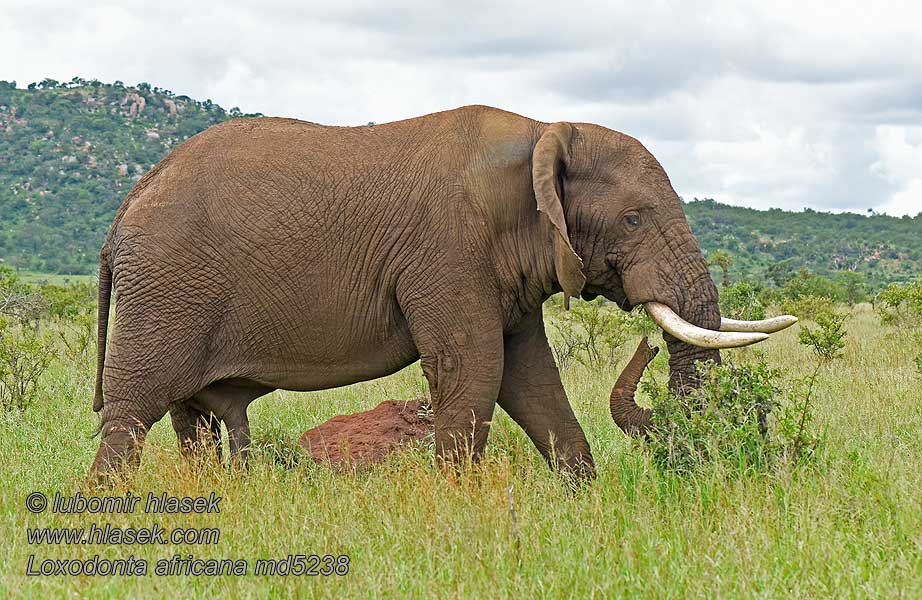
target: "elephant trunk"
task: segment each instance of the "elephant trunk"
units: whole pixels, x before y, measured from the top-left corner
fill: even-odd
[[[719,348],[745,345],[766,337],[766,333],[720,333],[722,322],[718,304],[717,288],[711,279],[705,260],[699,254],[682,261],[685,268],[678,272],[678,279],[672,288],[674,295],[670,303],[677,311],[654,301],[645,303],[647,311],[663,329],[663,336],[669,351],[670,389],[673,394],[684,395],[701,384],[695,362],[704,361],[721,362]],[[610,402],[611,413],[616,424],[629,435],[645,435],[652,425],[651,412],[638,406],[633,397],[643,371],[656,354],[656,350],[649,348],[645,338],[613,387]],[[655,288],[638,292],[641,297],[656,298]]]
[[[633,356],[617,379],[610,396],[610,409],[612,417],[616,424],[628,435],[639,437],[645,435],[652,426],[652,418],[651,411],[637,405],[634,396],[640,379],[646,367],[658,353],[659,347],[650,347],[645,336],[639,344]]]
[[[669,359],[670,375],[669,386],[673,393],[683,395],[700,385],[698,374],[695,363],[709,361],[720,365],[721,359],[719,349],[692,345],[664,331],[664,337],[670,355]],[[719,330],[722,322],[718,302],[717,290],[707,270],[706,264],[702,258],[698,265],[700,272],[689,281],[688,292],[681,303],[682,317],[691,324],[710,330]],[[767,337],[766,333],[747,335],[759,335]]]

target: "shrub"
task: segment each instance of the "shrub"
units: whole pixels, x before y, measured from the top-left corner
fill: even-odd
[[[922,325],[922,277],[914,281],[903,284],[893,284],[878,293],[874,303],[883,324],[901,324]]]
[[[76,319],[81,316],[95,313],[97,297],[97,288],[95,284],[84,282],[78,282],[63,286],[51,284],[46,284],[38,288],[38,293],[44,298],[47,305],[47,314],[53,317],[68,319]]]
[[[4,412],[25,410],[37,394],[39,380],[49,365],[54,356],[53,347],[35,333],[32,329],[23,327],[15,328],[0,320],[0,404]]]
[[[653,427],[648,440],[654,463],[662,470],[683,473],[691,473],[706,465],[718,463],[738,472],[765,471],[783,457],[803,458],[805,449],[815,448],[815,440],[809,433],[812,426],[812,414],[809,410],[810,394],[801,394],[801,385],[786,386],[780,382],[780,370],[771,368],[764,362],[743,365],[702,363],[698,365],[702,385],[685,396],[675,396],[666,385],[645,377],[642,386],[652,399]]]
[[[550,325],[556,330],[557,338],[551,346],[560,369],[570,368],[576,362],[594,370],[600,370],[613,364],[618,350],[626,340],[625,330],[626,320],[619,314],[620,310],[615,307],[604,306],[600,300],[591,302],[574,303],[569,310],[549,319]]]
[[[818,360],[816,366],[810,375],[789,385],[781,383],[779,370],[770,368],[764,361],[744,365],[703,363],[698,365],[700,386],[684,396],[673,395],[666,385],[645,377],[641,386],[652,399],[652,428],[649,438],[654,463],[660,469],[684,473],[692,472],[707,464],[719,463],[735,471],[764,471],[783,457],[798,465],[811,456],[823,439],[813,432],[813,393],[818,373],[823,366],[842,356],[847,333],[844,327],[847,316],[830,312],[821,312],[816,315],[816,328],[802,326],[799,341],[813,350]],[[922,356],[918,365],[922,370]]]
[[[822,296],[815,296],[810,295],[797,298],[787,298],[781,302],[781,312],[787,314],[791,314],[803,320],[816,320],[820,315],[827,314],[831,314],[835,312],[835,304],[832,299]]]
[[[821,313],[814,318],[818,327],[812,328],[804,324],[798,333],[800,343],[810,347],[818,358],[820,362],[824,364],[842,356],[842,350],[845,346],[844,338],[848,335],[844,325],[848,315],[830,313]]]
[[[846,293],[842,286],[828,278],[810,272],[807,268],[802,268],[783,286],[783,293],[786,298],[797,300],[808,296],[825,297],[835,301],[841,302],[846,300]]]
[[[864,301],[868,299],[866,281],[867,277],[864,273],[853,271],[841,271],[834,274],[835,282],[840,286],[845,295],[845,300],[850,307],[856,303]]]
[[[625,330],[637,336],[644,337],[649,337],[660,330],[659,328],[642,306],[636,306],[630,312],[626,312],[616,309]]]
[[[66,356],[72,363],[81,364],[90,356],[90,351],[96,349],[96,321],[93,315],[86,313],[80,313],[67,321],[57,329],[58,336],[64,346]]]
[[[10,267],[0,266],[0,317],[10,317],[23,322],[36,321],[47,309],[47,301],[31,286],[20,281],[17,274]]]
[[[766,315],[765,306],[760,298],[760,287],[748,281],[742,281],[721,290],[719,302],[722,315],[730,318],[748,320],[755,320],[764,319]]]

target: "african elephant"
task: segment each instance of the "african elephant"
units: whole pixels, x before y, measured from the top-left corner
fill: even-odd
[[[566,471],[591,475],[595,469],[587,440],[569,404],[543,328],[542,303],[554,293],[589,299],[602,295],[626,310],[643,303],[667,333],[673,387],[693,384],[695,360],[719,360],[718,348],[748,344],[768,337],[763,333],[722,333],[715,285],[666,173],[653,156],[634,138],[590,123],[540,122],[490,107],[471,106],[388,124],[357,127],[331,127],[285,118],[238,119],[217,125],[183,143],[139,181],[119,209],[101,251],[99,285],[99,350],[94,410],[101,413],[101,444],[92,467],[92,476],[105,478],[113,469],[137,463],[145,432],[170,409],[180,439],[193,439],[198,419],[220,434],[219,418],[229,429],[231,455],[245,453],[249,440],[247,405],[272,389],[321,390],[388,375],[419,359],[432,394],[437,456],[450,461],[483,452],[495,403],[522,427],[548,461]],[[113,290],[117,309],[106,355],[108,312]]]

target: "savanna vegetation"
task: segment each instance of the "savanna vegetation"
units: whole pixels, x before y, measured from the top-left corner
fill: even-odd
[[[767,211],[724,205],[708,199],[696,200],[685,203],[685,211],[690,225],[705,253],[720,260],[711,262],[716,281],[722,281],[721,255],[728,255],[730,272],[735,281],[751,279],[771,281],[780,286],[793,274],[804,268],[814,273],[832,278],[852,277],[844,273],[854,273],[875,288],[912,278],[922,271],[922,211],[914,217],[906,216],[899,218],[868,211],[866,215],[851,213],[832,214],[808,209],[798,213],[773,208]]]
[[[315,393],[274,392],[251,407],[255,445],[250,471],[231,470],[212,461],[183,462],[168,418],[153,427],[132,492],[223,496],[220,515],[72,515],[27,513],[23,503],[30,492],[90,493],[82,483],[98,444],[91,404],[95,358],[93,284],[25,281],[6,268],[0,272],[0,440],[2,522],[12,542],[4,545],[0,595],[71,595],[107,598],[216,596],[275,597],[907,597],[922,596],[922,436],[922,280],[891,286],[878,295],[847,299],[826,296],[830,280],[799,271],[781,286],[741,282],[722,289],[723,311],[744,316],[775,315],[784,305],[804,320],[756,347],[724,352],[723,366],[702,365],[703,388],[681,401],[666,391],[666,352],[661,352],[647,371],[637,398],[654,409],[654,429],[648,439],[630,439],[614,426],[606,403],[612,383],[642,335],[663,346],[651,322],[640,312],[625,313],[604,302],[574,302],[571,312],[561,311],[559,297],[546,302],[546,324],[571,402],[593,447],[599,474],[595,482],[575,487],[549,469],[522,431],[498,407],[485,460],[452,473],[435,467],[427,444],[396,455],[379,467],[345,474],[311,462],[296,447],[299,434],[335,415],[368,409],[387,398],[416,398],[427,392],[418,364],[381,380]],[[342,577],[25,577],[27,557],[48,558],[168,558],[176,554],[208,559],[238,558],[255,559],[312,553],[350,556],[349,574]],[[26,527],[88,527],[92,524],[128,527],[219,527],[220,542],[204,546],[27,545]]]

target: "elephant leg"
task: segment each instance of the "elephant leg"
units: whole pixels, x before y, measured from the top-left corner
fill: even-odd
[[[498,403],[525,432],[552,467],[580,477],[595,477],[595,466],[586,437],[570,406],[544,330],[543,312],[541,307],[524,320],[517,330],[505,337],[504,368]]]
[[[429,384],[434,417],[436,458],[443,463],[457,464],[467,459],[479,460],[485,446],[502,376],[503,360],[502,329],[499,316],[475,299],[460,292],[449,300],[444,295],[434,299],[431,294],[417,294],[415,298],[424,300],[403,309],[420,357],[422,368]]]
[[[129,477],[136,471],[140,463],[142,446],[150,427],[166,414],[166,404],[161,405],[152,401],[143,402],[132,399],[116,399],[110,395],[106,399],[102,412],[101,442],[90,472],[89,481],[101,485],[107,485],[120,476]]]
[[[246,412],[246,405],[237,410],[232,411],[227,415],[225,415],[224,421],[228,429],[228,433],[230,453],[232,463],[236,463],[246,467],[251,442],[249,422]]]
[[[201,457],[203,452],[207,449],[213,449],[219,464],[223,459],[221,421],[213,413],[198,411],[187,402],[177,403],[170,407],[171,420],[183,455],[187,457]]]
[[[253,400],[272,391],[274,389],[252,381],[243,379],[229,379],[213,383],[195,394],[192,403],[195,409],[213,415],[223,421],[228,430],[229,452],[231,461],[240,463],[245,465],[250,445],[250,431],[247,413],[247,408]]]

